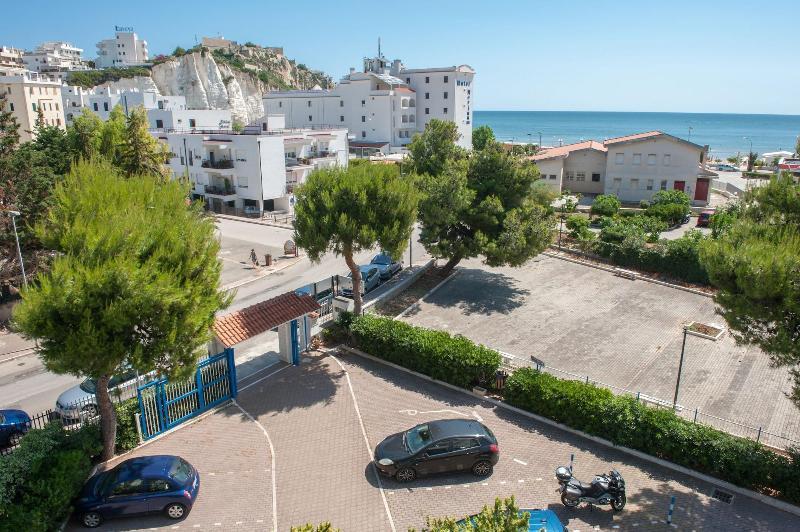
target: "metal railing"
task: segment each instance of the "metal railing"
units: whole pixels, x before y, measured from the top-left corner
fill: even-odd
[[[222,159],[213,161],[209,159],[202,160],[201,168],[220,169],[234,169],[234,161],[230,159]]]
[[[232,188],[228,189],[212,185],[205,185],[204,190],[206,194],[209,194],[223,196],[229,196],[237,194],[236,190]]]
[[[588,375],[575,373],[548,366],[538,360],[529,360],[507,353],[500,351],[502,358],[501,366],[504,370],[510,373],[521,367],[531,367],[563,379],[576,380],[608,389],[617,395],[626,395],[635,397],[638,401],[653,407],[673,409],[677,415],[692,422],[706,425],[735,436],[750,439],[776,449],[785,450],[791,447],[800,446],[800,435],[777,434],[767,430],[762,426],[757,426],[716,416],[702,411],[698,407],[693,408],[678,404],[673,407],[672,401],[659,398],[645,394],[640,391],[631,390],[606,383],[593,379]]]

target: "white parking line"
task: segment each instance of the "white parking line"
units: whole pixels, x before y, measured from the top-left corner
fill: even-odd
[[[476,412],[473,409],[472,414],[479,422],[483,422],[483,420],[481,416]]]
[[[370,458],[374,475],[376,477],[379,489],[392,532],[396,532],[395,526],[382,483],[379,472],[372,461],[374,458],[369,440],[365,428],[349,374],[337,357],[329,355],[339,366],[345,374],[346,379],[348,386],[354,405],[359,422],[362,434],[367,448],[367,452]]]
[[[291,367],[293,366],[287,365],[286,365],[275,371],[245,386],[238,389],[239,393],[254,385],[274,375],[287,368]]]
[[[408,409],[404,410],[400,410],[399,413],[405,413],[411,416],[426,414],[449,413],[465,417],[469,417],[468,415],[461,412],[449,409],[434,410],[428,411],[420,411],[412,409]]]
[[[528,465],[527,462],[525,462],[521,460],[514,458],[513,461],[524,466],[526,466]]]

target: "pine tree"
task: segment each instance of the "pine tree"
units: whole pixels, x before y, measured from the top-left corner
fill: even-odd
[[[124,140],[120,159],[120,166],[127,176],[142,175],[157,175],[163,178],[166,174],[164,163],[166,156],[166,149],[148,132],[148,120],[146,111],[140,107],[132,110],[127,120]]]

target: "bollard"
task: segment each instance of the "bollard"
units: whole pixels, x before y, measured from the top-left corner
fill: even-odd
[[[671,499],[667,516],[667,521],[666,519],[667,524],[671,524],[676,498],[675,496],[672,496]]]
[[[141,422],[140,418],[141,414],[138,412],[134,413],[135,419],[135,423],[138,437],[138,441],[140,444],[143,442],[143,438],[141,426]]]
[[[697,421],[698,414],[699,408],[696,408],[695,410],[693,422],[696,423]]]
[[[574,452],[570,457],[570,464],[569,468],[571,474],[573,470],[574,454]]]
[[[272,255],[270,254],[265,254],[265,266],[267,266],[268,267],[272,265]]]
[[[758,431],[757,440],[756,440],[758,444],[760,442],[760,438],[762,431],[762,427],[759,427]]]

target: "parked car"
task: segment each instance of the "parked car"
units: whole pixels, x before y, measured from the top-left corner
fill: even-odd
[[[435,473],[470,471],[477,476],[484,477],[490,475],[499,459],[499,446],[494,434],[484,425],[476,420],[462,419],[449,419],[433,421],[418,425],[406,431],[391,435],[377,445],[374,455],[375,466],[385,476],[393,477],[400,482],[409,482],[420,476]]]
[[[71,388],[60,394],[56,402],[56,413],[66,422],[71,422],[93,418],[99,414],[96,396],[96,380],[88,377],[82,383]],[[134,384],[138,377],[137,373],[133,370],[128,370],[119,375],[112,377],[109,383],[109,390],[112,394],[124,386]]]
[[[529,516],[528,519],[528,530],[538,532],[568,532],[568,530],[561,522],[555,512],[551,510],[535,509],[519,509],[520,516],[527,512]],[[458,521],[457,524],[463,526],[469,523],[475,524],[475,515]]]
[[[361,274],[361,291],[362,295],[366,294],[378,286],[381,281],[380,274],[378,268],[372,265],[363,265],[359,267]],[[349,297],[352,297],[352,288],[343,288],[342,295]],[[352,272],[347,275],[348,279],[352,277]]]
[[[683,225],[689,223],[691,219],[691,213],[686,213],[688,214],[684,215],[680,222],[682,226]]]
[[[84,526],[91,528],[97,527],[106,519],[154,513],[163,513],[166,517],[176,520],[185,517],[191,510],[199,491],[199,473],[187,462],[180,457],[167,455],[157,455],[134,458],[126,460],[110,470],[95,475],[86,482],[75,505],[77,515]]]
[[[379,271],[381,279],[385,281],[389,279],[394,275],[402,270],[402,265],[397,261],[393,260],[391,256],[385,253],[380,253],[373,258],[370,264],[377,267]]]
[[[729,164],[721,164],[717,166],[717,170],[720,171],[738,172],[741,170],[740,169]]]
[[[29,430],[31,420],[28,414],[22,410],[14,409],[2,409],[0,412],[0,447],[12,447],[17,445],[24,434]]]
[[[712,209],[708,209],[702,211],[699,216],[697,222],[696,227],[708,227],[710,223],[710,218],[716,212]]]

